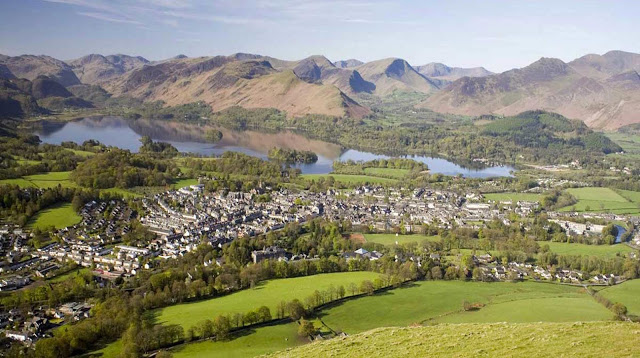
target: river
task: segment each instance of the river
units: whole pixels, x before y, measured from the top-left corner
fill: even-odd
[[[135,152],[140,148],[140,138],[146,135],[157,141],[169,142],[182,152],[188,152],[208,156],[221,154],[226,151],[235,151],[266,159],[268,151],[274,147],[314,151],[318,156],[318,162],[311,164],[301,164],[296,166],[305,174],[325,174],[332,171],[332,163],[336,160],[345,161],[349,160],[360,161],[391,158],[392,156],[377,154],[351,149],[345,149],[336,144],[308,138],[290,131],[272,133],[256,131],[236,131],[223,128],[215,128],[222,132],[223,138],[214,144],[205,139],[206,130],[213,128],[168,121],[139,119],[129,120],[119,117],[88,117],[69,122],[55,122],[41,121],[41,127],[34,132],[44,143],[59,144],[65,141],[80,143],[90,139],[97,140],[106,145],[115,146]],[[510,176],[516,169],[510,166],[492,166],[481,168],[467,168],[445,159],[425,156],[404,156],[428,164],[431,173],[438,173],[446,175],[459,175],[475,178]]]

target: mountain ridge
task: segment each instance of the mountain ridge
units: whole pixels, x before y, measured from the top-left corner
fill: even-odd
[[[640,54],[614,50],[601,54],[588,54],[568,62],[559,59],[543,57],[527,66],[494,74],[482,67],[462,68],[434,62],[415,67],[403,59],[393,57],[364,63],[355,59],[332,61],[319,54],[296,60],[285,60],[257,54],[238,53],[227,56],[206,56],[192,58],[180,55],[162,61],[150,61],[140,56],[91,54],[65,62],[46,55],[0,56],[0,78],[10,80],[24,78],[33,82],[41,75],[66,87],[99,86],[114,96],[129,96],[145,101],[164,101],[168,106],[203,101],[216,110],[238,105],[250,108],[266,106],[282,110],[293,116],[312,114],[363,117],[371,112],[358,102],[370,96],[386,97],[397,91],[424,93],[427,98],[416,106],[437,112],[476,116],[486,114],[512,115],[529,110],[544,110],[557,112],[567,117],[582,120],[591,127],[613,129],[640,121],[636,114],[640,109]]]

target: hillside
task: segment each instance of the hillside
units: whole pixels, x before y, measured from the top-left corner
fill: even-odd
[[[333,63],[336,67],[343,68],[350,68],[359,66],[365,63],[361,61],[356,59],[349,59],[347,60],[343,60],[337,61]]]
[[[56,110],[104,105],[108,98],[124,103],[131,100],[144,102],[163,101],[170,106],[201,102],[208,104],[216,112],[236,105],[247,108],[274,108],[286,112],[289,117],[311,114],[361,118],[372,113],[371,108],[380,113],[379,104],[402,107],[407,104],[397,102],[390,96],[395,92],[413,92],[420,96],[405,109],[409,113],[415,112],[413,106],[438,113],[473,116],[488,114],[512,116],[530,110],[541,110],[559,113],[568,118],[581,120],[590,127],[609,130],[640,122],[640,54],[612,50],[602,55],[589,54],[567,63],[555,58],[542,58],[526,67],[495,74],[482,67],[468,68],[452,67],[435,62],[413,67],[404,59],[390,58],[365,63],[354,59],[333,62],[319,54],[299,60],[285,60],[257,54],[239,53],[228,56],[214,56],[191,58],[181,55],[164,60],[151,62],[140,56],[91,54],[66,63],[45,55],[0,56],[0,78],[10,80],[22,78],[34,82],[33,94],[30,89],[23,92],[42,101],[41,105]],[[25,107],[15,113],[34,113],[28,99],[22,96],[18,107],[12,101],[11,108]],[[38,83],[40,75],[62,86],[58,88],[49,83],[44,88]],[[7,101],[10,96],[7,91],[2,97]],[[73,94],[85,100],[80,102]]]
[[[23,79],[13,79],[15,80],[0,79],[0,117],[21,117],[27,115],[31,115],[43,113],[45,110],[38,106],[36,99],[31,95],[30,90],[31,85],[30,81]]]
[[[0,116],[16,118],[46,113],[50,110],[59,111],[70,108],[91,108],[92,104],[84,100],[74,96],[69,90],[53,79],[44,75],[40,75],[32,81],[22,78],[4,79],[0,79]]]
[[[87,84],[100,84],[105,82],[124,73],[149,63],[145,58],[138,56],[137,57],[124,55],[113,55],[105,56],[97,54],[91,54],[69,62],[73,71],[82,83]]]
[[[247,108],[274,108],[285,111],[291,116],[314,114],[361,117],[367,114],[368,110],[358,104],[335,86],[321,82],[316,61],[307,61],[301,63],[293,69],[276,70],[269,61],[249,55],[236,55],[196,58],[180,58],[144,66],[133,70],[116,80],[104,84],[105,89],[117,96],[127,95],[149,101],[163,101],[169,106],[202,101],[210,105],[215,112],[234,106],[241,106]],[[330,62],[325,66],[332,66]]]
[[[269,355],[269,357],[438,357],[560,357],[565,356],[606,357],[632,357],[640,350],[640,326],[633,323],[607,322],[591,322],[585,323],[477,324],[444,324],[425,327],[381,328],[347,337],[318,342]],[[620,344],[614,344],[621,336],[625,340]]]
[[[25,78],[29,80],[33,80],[42,75],[48,76],[62,85],[65,86],[80,84],[80,81],[75,74],[70,66],[64,62],[48,56],[21,55],[23,56],[7,57],[0,57],[0,69],[0,73],[9,71],[9,76],[5,73],[6,78],[14,77],[21,78]],[[5,69],[4,71],[1,68]]]
[[[438,86],[433,82],[424,76],[418,73],[409,63],[402,59],[394,58],[390,58],[381,60],[369,62],[354,68],[366,80],[375,84],[375,94],[381,96],[385,96],[397,91],[431,93],[437,90]]]
[[[456,67],[450,67],[444,64],[432,62],[421,66],[415,66],[416,71],[436,83],[441,87],[463,77],[483,77],[494,74],[494,73],[487,70],[483,67],[466,68]]]
[[[499,74],[477,78],[463,77],[453,82],[440,92],[429,98],[420,106],[439,112],[469,115],[494,114],[513,115],[527,110],[538,109],[556,112],[570,118],[580,119],[592,128],[615,129],[630,123],[640,122],[640,118],[637,114],[640,109],[640,79],[637,75],[640,55],[615,51],[602,55],[588,55],[566,64],[559,59],[543,58],[522,69],[515,69]]]

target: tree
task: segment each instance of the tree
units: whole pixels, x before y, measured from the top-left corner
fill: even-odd
[[[309,337],[314,335],[316,331],[316,330],[312,322],[303,319],[299,322],[299,326],[298,333],[301,336],[305,336]]]
[[[276,317],[279,319],[281,319],[285,317],[285,313],[287,309],[287,303],[284,301],[282,301],[277,305],[276,310]]]
[[[440,267],[438,266],[436,266],[431,269],[431,274],[433,279],[435,280],[442,279],[442,271]]]
[[[337,289],[337,294],[340,299],[345,297],[346,293],[345,287],[343,285],[339,285]]]
[[[288,314],[293,320],[297,320],[304,316],[306,312],[302,304],[298,299],[294,299],[294,300],[288,303],[287,304],[286,310]]]
[[[356,294],[358,292],[358,288],[356,284],[352,282],[348,285],[349,292],[350,292],[352,296]],[[351,261],[356,261],[354,260],[353,260]]]
[[[250,325],[258,322],[259,321],[259,317],[257,313],[254,311],[248,311],[244,316],[244,321],[245,323]]]
[[[627,313],[627,309],[626,306],[620,303],[615,303],[611,308],[611,309],[614,313],[615,314],[620,317],[626,314]]]
[[[272,318],[272,316],[269,307],[265,306],[261,306],[257,311],[258,316],[261,321],[264,322],[270,321]]]
[[[208,319],[203,321],[198,324],[198,329],[201,338],[207,338],[211,337],[214,333],[214,325],[212,321]]]
[[[374,290],[374,285],[371,281],[367,280],[365,280],[361,282],[360,287],[360,292],[363,293],[370,295],[373,294]]]
[[[223,340],[228,338],[231,328],[231,324],[229,318],[222,315],[218,315],[215,319],[213,323],[213,332],[215,335],[217,340]]]

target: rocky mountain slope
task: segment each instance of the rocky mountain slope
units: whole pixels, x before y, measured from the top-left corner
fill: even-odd
[[[30,80],[34,80],[41,75],[45,75],[65,86],[80,84],[80,81],[75,74],[70,66],[66,63],[48,56],[21,55],[13,57],[5,56],[0,57],[0,75],[4,78],[8,78],[12,77],[23,78]]]
[[[91,54],[69,62],[73,71],[82,83],[87,84],[101,84],[106,82],[129,71],[149,63],[145,58],[138,56],[136,57],[124,55],[113,55],[105,56],[97,54]]]
[[[180,58],[135,69],[115,80],[104,84],[105,89],[117,96],[128,95],[148,101],[163,100],[168,106],[201,101],[209,104],[215,112],[234,106],[241,106],[247,108],[276,108],[287,112],[288,116],[298,116],[306,114],[323,114],[327,115],[361,117],[367,114],[369,110],[361,106],[337,87],[320,80],[319,67],[314,60],[299,63],[292,69],[284,67],[280,70],[274,68],[270,62],[258,56],[233,55],[197,58]]]
[[[369,62],[353,68],[355,70],[359,72],[364,79],[376,85],[374,93],[380,96],[388,95],[396,91],[414,91],[426,93],[431,93],[438,90],[438,86],[430,80],[416,71],[409,63],[402,59],[394,58],[390,58],[381,60]]]
[[[337,61],[333,63],[336,67],[341,68],[350,68],[359,66],[365,63],[361,61],[356,59],[349,59],[347,60],[343,60]]]
[[[425,65],[414,67],[418,72],[428,78],[442,87],[462,77],[483,77],[494,74],[494,73],[487,70],[483,67],[466,68],[456,67],[450,67],[444,64],[432,62]]]
[[[453,82],[441,91],[427,99],[421,106],[440,112],[469,115],[494,114],[513,115],[527,110],[540,109],[559,113],[569,118],[580,119],[592,128],[615,129],[631,123],[640,122],[640,85],[638,73],[640,69],[640,55],[618,51],[613,51],[602,55],[587,55],[568,63],[552,58],[543,58],[526,67],[484,77],[463,77]]]
[[[511,115],[530,110],[544,110],[557,112],[569,118],[580,119],[591,127],[613,129],[640,121],[640,54],[612,51],[602,55],[586,55],[568,63],[552,58],[543,58],[523,68],[494,74],[483,68],[458,68],[436,63],[413,67],[403,59],[392,58],[363,63],[355,59],[332,62],[321,54],[294,61],[283,60],[267,56],[244,53],[225,56],[190,58],[182,55],[161,61],[151,62],[141,57],[92,54],[66,63],[48,56],[21,55],[15,57],[0,55],[0,78],[12,82],[4,82],[4,98],[18,96],[16,79],[27,79],[32,89],[19,94],[25,109],[22,113],[30,113],[31,103],[24,95],[31,96],[49,109],[88,105],[73,98],[75,93],[91,103],[97,97],[103,104],[106,98],[125,96],[147,101],[163,101],[168,105],[179,105],[201,101],[211,106],[214,111],[236,106],[251,108],[270,107],[285,111],[290,116],[313,114],[360,117],[368,115],[371,111],[357,102],[371,97],[386,97],[396,91],[419,92],[429,96],[418,107],[428,108],[436,112],[470,115],[494,114]],[[37,80],[41,75],[59,84],[60,88],[48,84],[44,93],[38,87],[44,79]]]

